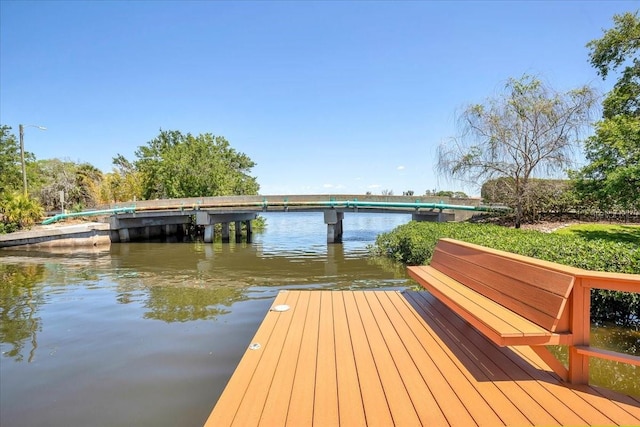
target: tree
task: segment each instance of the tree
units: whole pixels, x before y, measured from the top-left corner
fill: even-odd
[[[603,118],[595,124],[595,133],[586,141],[585,152],[588,163],[576,176],[576,188],[584,199],[595,198],[601,210],[621,209],[626,210],[640,210],[640,61],[638,54],[640,47],[640,20],[637,12],[614,16],[614,28],[607,30],[601,39],[591,41],[586,46],[591,49],[590,61],[602,78],[606,79],[610,71],[622,69],[619,79],[603,101]]]
[[[11,127],[0,124],[0,234],[11,232],[24,228],[29,228],[43,217],[43,207],[35,200],[23,194],[22,168],[19,143],[16,138],[11,132]],[[25,153],[25,162],[29,167],[33,162],[34,156],[30,153]]]
[[[100,188],[100,200],[105,203],[129,201],[137,200],[142,198],[142,182],[141,175],[137,170],[133,164],[121,155],[119,155],[113,159],[114,168],[112,172],[105,175]]]
[[[44,207],[48,210],[55,210],[61,208],[59,193],[63,190],[65,197],[65,206],[75,210],[96,206],[99,200],[99,190],[102,179],[102,172],[92,165],[87,163],[78,164],[74,162],[57,159],[41,160],[35,163],[37,170],[36,176],[32,182],[33,193],[37,194]]]
[[[440,191],[433,191],[432,195],[439,197],[460,198],[468,198],[468,195],[465,193],[460,191],[442,190]]]
[[[100,187],[103,176],[102,172],[94,166],[88,163],[83,163],[76,166],[76,187],[74,195],[77,200],[77,204],[83,207],[96,207],[99,201]]]
[[[255,164],[248,156],[233,149],[225,138],[207,133],[194,136],[189,133],[185,135],[178,131],[161,131],[159,136],[140,147],[135,153],[138,159],[135,163],[135,167],[141,174],[143,194],[144,198],[172,198],[205,196],[250,195],[257,194],[259,187],[255,177],[248,175]]]
[[[21,172],[21,167],[20,148],[19,143],[11,132],[11,127],[3,125],[0,128],[0,193],[17,191],[22,187]]]
[[[519,79],[509,79],[501,96],[487,100],[485,104],[468,105],[459,118],[460,135],[438,146],[437,170],[454,178],[467,179],[474,184],[495,178],[508,177],[513,179],[503,181],[514,186],[511,190],[515,197],[515,227],[520,228],[524,203],[530,179],[539,174],[563,171],[572,161],[572,153],[588,123],[596,97],[594,90],[587,85],[561,94],[537,78],[525,75]]]

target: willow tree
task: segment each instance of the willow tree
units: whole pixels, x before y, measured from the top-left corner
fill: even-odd
[[[565,171],[573,161],[573,153],[589,124],[591,113],[597,97],[593,89],[585,86],[566,92],[559,92],[535,77],[526,75],[518,79],[509,78],[501,95],[486,100],[484,104],[473,104],[466,107],[458,119],[459,134],[439,146],[437,165],[438,171],[452,177],[478,184],[490,179],[507,178],[501,181],[510,186],[509,192],[512,196],[512,204],[515,209],[515,227],[521,226],[524,202],[528,196],[531,178],[552,176]]]

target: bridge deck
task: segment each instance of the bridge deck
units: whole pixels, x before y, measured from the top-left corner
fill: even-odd
[[[508,425],[640,425],[640,401],[608,390],[589,386],[571,386],[564,383],[528,348],[496,347],[427,292],[361,291],[282,291],[273,306],[285,304],[291,307],[287,312],[269,311],[252,342],[257,349],[248,349],[207,421],[206,426],[350,426],[379,425],[383,426]]]

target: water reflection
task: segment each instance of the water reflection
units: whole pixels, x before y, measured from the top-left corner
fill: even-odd
[[[620,391],[632,395],[640,397],[640,367],[628,364],[595,358],[590,358],[590,377],[593,384]],[[596,347],[614,351],[627,353],[636,356],[640,356],[640,331],[629,328],[625,328],[615,325],[603,325],[600,327],[593,327],[591,331],[591,345]]]
[[[32,362],[37,348],[37,332],[42,331],[42,321],[38,314],[39,308],[44,303],[44,296],[40,288],[35,285],[43,281],[44,274],[44,268],[41,264],[21,266],[0,264],[0,341],[3,347],[8,346],[7,350],[2,349],[2,356],[14,359],[16,361],[23,361],[25,353],[25,345],[30,344],[27,361]]]
[[[256,234],[253,243],[210,244],[198,243],[134,243],[92,248],[64,248],[5,250],[0,254],[0,271],[3,285],[0,289],[0,342],[4,356],[18,361],[34,359],[37,347],[37,335],[43,328],[39,311],[46,302],[53,309],[60,299],[67,298],[74,284],[86,290],[109,291],[100,299],[110,298],[117,304],[130,306],[140,311],[140,318],[168,322],[190,322],[200,320],[213,320],[230,313],[233,305],[242,301],[272,298],[279,289],[340,289],[405,288],[408,282],[403,268],[384,260],[368,259],[366,246],[374,240],[381,226],[390,229],[398,222],[398,218],[364,216],[361,220],[349,223],[348,215],[343,245],[329,245],[325,243],[325,226],[319,214],[297,214],[282,220],[281,216],[272,217],[268,223],[270,228],[266,234]],[[77,299],[86,301],[88,293]]]
[[[590,384],[600,386],[622,392],[630,395],[640,397],[640,366],[591,357],[589,361]],[[640,331],[622,327],[614,324],[605,324],[591,327],[590,346],[598,348],[640,356]],[[568,346],[549,346],[550,351],[567,367],[568,363]]]
[[[614,324],[604,324],[600,327],[594,327],[591,331],[591,344],[599,348],[622,352],[637,356],[640,356],[640,330],[622,327]]]
[[[144,318],[162,320],[166,322],[182,322],[206,319],[214,319],[221,315],[229,313],[228,307],[234,302],[240,300],[243,293],[237,289],[224,287],[219,289],[163,287],[156,287],[149,290],[147,301],[144,306],[149,310],[144,313]]]
[[[346,216],[343,245],[327,245],[322,214],[271,215],[265,234],[255,233],[253,243],[130,243],[97,249],[32,251],[0,250],[0,344],[3,362],[10,360],[20,363],[0,363],[2,415],[0,423],[4,427],[30,425],[66,426],[71,425],[202,425],[237,364],[278,291],[285,289],[402,289],[413,285],[402,266],[367,256],[367,247],[379,232],[387,231],[409,219],[396,216]],[[639,338],[616,333],[602,335],[607,348],[631,342],[625,349],[637,352]],[[638,373],[614,369],[612,384],[637,380]]]

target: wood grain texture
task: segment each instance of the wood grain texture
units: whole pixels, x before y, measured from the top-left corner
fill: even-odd
[[[364,291],[281,291],[273,305],[289,304],[292,308],[286,312],[269,311],[252,341],[261,343],[260,350],[247,350],[205,425],[225,427],[233,425],[252,426],[427,426],[640,425],[640,401],[631,397],[585,385],[577,386],[568,385],[558,378],[538,355],[526,347],[499,347],[428,292]]]

